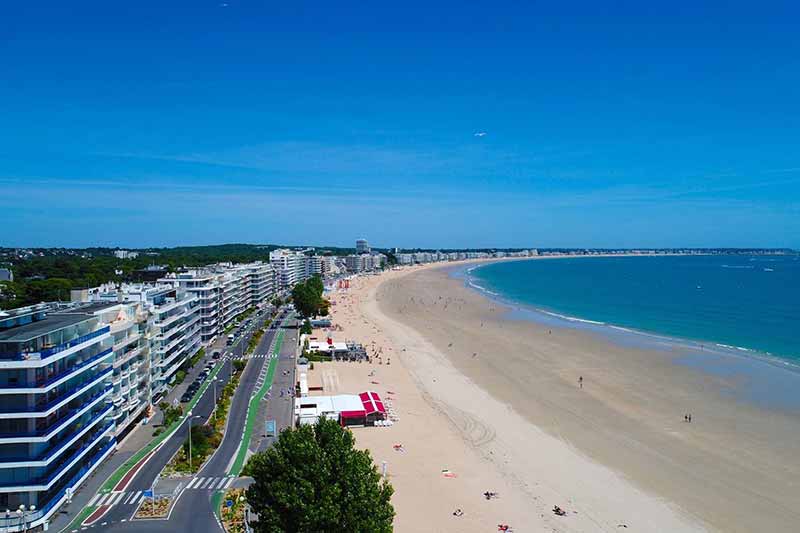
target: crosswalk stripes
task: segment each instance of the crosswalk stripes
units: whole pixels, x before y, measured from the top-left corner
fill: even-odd
[[[278,357],[277,354],[266,353],[264,354],[254,354],[246,355],[242,354],[236,356],[232,359],[241,360],[259,358],[267,358],[272,359]]]
[[[220,490],[223,488],[228,488],[236,478],[231,476],[217,477],[211,476],[213,477],[199,477],[195,478],[186,485],[186,490]]]
[[[94,494],[87,506],[101,506],[112,507],[118,505],[137,506],[146,498],[143,490],[134,490],[130,491],[124,491]],[[236,476],[212,476],[210,477],[196,477],[187,483],[185,488],[188,489],[216,491],[229,488],[235,480]]]

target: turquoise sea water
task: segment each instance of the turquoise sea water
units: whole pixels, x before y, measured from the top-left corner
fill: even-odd
[[[766,354],[794,364],[800,364],[800,260],[795,256],[657,256],[653,257],[589,257],[491,263],[469,270],[470,283],[502,299],[562,317],[573,322],[577,319],[673,337],[711,343],[753,355]]]

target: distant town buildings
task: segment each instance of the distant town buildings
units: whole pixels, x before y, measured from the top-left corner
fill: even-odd
[[[0,281],[6,281],[13,282],[14,279],[12,270],[7,268],[0,268]]]
[[[122,250],[114,250],[114,256],[120,259],[133,259],[139,256],[139,252],[134,251]]]

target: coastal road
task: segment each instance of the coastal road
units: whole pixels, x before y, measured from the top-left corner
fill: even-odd
[[[246,438],[245,427],[250,399],[255,392],[262,372],[265,372],[270,362],[268,357],[250,359],[241,377],[239,386],[231,404],[224,438],[216,452],[196,475],[197,478],[221,479],[226,476],[242,442],[242,438]],[[212,507],[213,491],[188,489],[184,491],[173,509],[170,521],[180,525],[181,529],[189,531],[215,531],[220,529]],[[274,324],[265,334],[254,354],[269,354],[271,345],[277,333],[281,320],[276,320]]]
[[[164,467],[183,444],[188,434],[189,424],[204,423],[211,415],[214,405],[212,383],[192,410],[193,418],[185,421],[174,435],[161,445],[154,455],[135,475],[125,490],[125,494],[116,500],[106,499],[115,503],[96,524],[105,530],[146,531],[160,531],[166,528],[175,529],[175,524],[180,524],[181,530],[211,531],[219,528],[210,506],[211,491],[184,490],[175,504],[169,521],[130,521],[137,506],[137,495],[151,488]],[[221,483],[227,472],[227,466],[236,452],[243,432],[249,400],[262,369],[269,359],[263,357],[249,359],[231,403],[225,435],[220,446],[197,475],[197,477],[215,477],[214,487]],[[233,360],[242,357],[250,337],[256,328],[252,328],[249,333],[242,336],[220,363],[222,367],[217,375],[225,382],[218,384],[218,393],[230,378]],[[254,354],[266,354],[277,333],[277,327],[283,320],[285,312],[281,311],[261,339]],[[156,484],[156,493],[161,494]]]

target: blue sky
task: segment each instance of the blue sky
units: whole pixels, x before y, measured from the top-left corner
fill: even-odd
[[[468,247],[491,246],[800,246],[800,9],[789,3],[704,3],[704,7],[672,2],[487,2],[483,3],[194,1],[188,2],[20,2],[3,4],[0,20],[0,246],[164,245],[245,242],[349,244],[362,235],[379,246]]]

